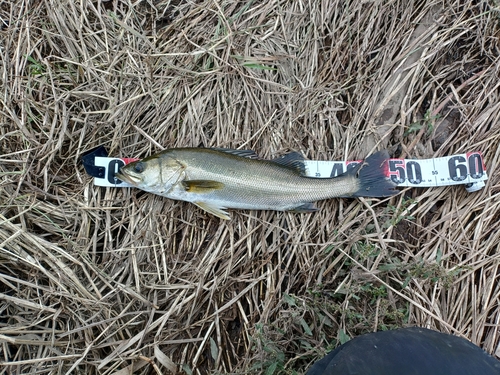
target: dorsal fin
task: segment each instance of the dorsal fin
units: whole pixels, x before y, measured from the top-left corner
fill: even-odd
[[[277,158],[271,160],[271,162],[290,168],[298,172],[299,174],[304,175],[306,174],[306,169],[304,161],[304,157],[298,152],[292,152]]]
[[[239,150],[224,148],[211,148],[214,150],[223,152],[234,155],[248,158],[253,159],[258,159],[258,155],[252,150]]]

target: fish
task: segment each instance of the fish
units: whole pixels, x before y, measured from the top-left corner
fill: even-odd
[[[261,159],[254,151],[213,148],[172,148],[121,167],[116,177],[144,191],[172,199],[190,202],[211,214],[226,220],[231,219],[227,209],[290,211],[299,212],[311,212],[318,211],[313,202],[338,197],[387,197],[396,194],[395,185],[388,176],[388,151],[376,152],[341,175],[329,178],[318,178],[306,176],[305,160],[299,152],[293,152],[272,160]]]

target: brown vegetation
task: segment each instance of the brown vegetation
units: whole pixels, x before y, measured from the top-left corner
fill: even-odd
[[[499,54],[500,10],[498,1],[339,1],[264,1],[0,0],[0,355],[0,374],[57,374],[264,373],[303,373],[311,363],[349,337],[376,330],[415,325],[463,336],[495,355],[499,344],[500,282],[498,173],[500,129]],[[82,153],[103,144],[113,156],[143,157],[167,147],[210,146],[253,149],[263,157],[278,156],[289,150],[299,150],[312,160],[360,159],[377,149],[388,148],[393,155],[426,158],[482,150],[491,177],[483,190],[470,194],[462,187],[407,189],[394,198],[382,200],[332,200],[319,203],[320,211],[313,214],[233,211],[231,221],[224,222],[188,204],[129,189],[96,188],[80,163]]]

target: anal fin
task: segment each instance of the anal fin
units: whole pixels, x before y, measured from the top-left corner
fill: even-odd
[[[294,208],[288,211],[299,213],[309,213],[318,211],[318,208],[315,207],[314,203],[305,203],[301,205]]]
[[[220,218],[226,220],[230,220],[230,216],[229,215],[223,208],[211,203],[198,201],[199,202],[192,202],[196,205],[207,212]]]

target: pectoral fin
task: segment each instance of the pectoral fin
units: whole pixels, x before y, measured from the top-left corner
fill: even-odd
[[[218,190],[224,188],[224,184],[220,182],[211,180],[189,180],[182,182],[183,186],[187,192],[194,193],[206,193],[214,190]]]
[[[222,219],[226,220],[230,220],[230,217],[228,213],[221,207],[219,207],[213,204],[205,202],[192,202],[196,205],[206,211]]]

